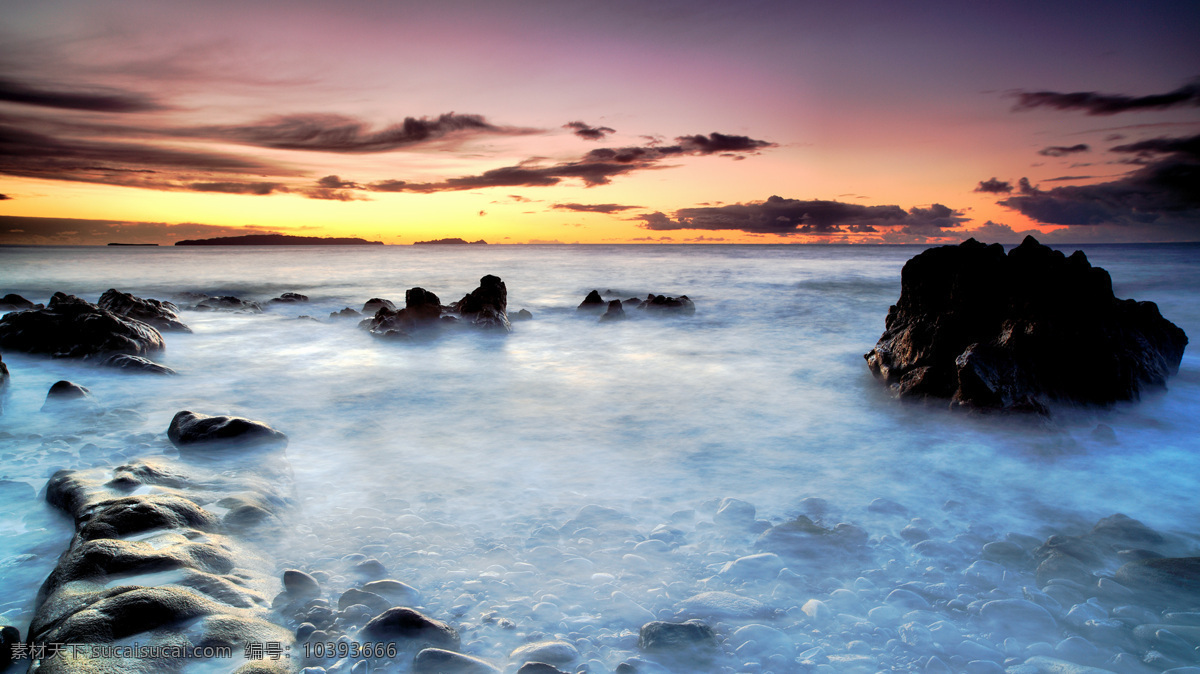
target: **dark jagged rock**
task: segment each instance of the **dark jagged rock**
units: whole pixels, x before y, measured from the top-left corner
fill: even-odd
[[[402,648],[419,649],[429,647],[457,650],[461,641],[457,631],[440,621],[435,620],[409,608],[398,607],[389,609],[374,618],[363,627],[360,635],[366,640],[395,642]]]
[[[393,311],[396,310],[395,305],[390,300],[379,298],[371,298],[364,305],[361,313],[369,315],[373,315],[378,312],[380,308],[386,308]]]
[[[678,297],[671,297],[649,294],[645,300],[638,304],[637,309],[653,313],[690,316],[695,314],[695,304],[685,294]]]
[[[329,317],[332,319],[355,318],[361,317],[361,313],[349,307],[347,307],[342,310],[337,312],[331,312]]]
[[[491,330],[502,330],[511,333],[511,326],[507,314],[507,288],[499,277],[492,275],[481,277],[479,286],[456,304],[457,311],[464,321],[475,327]]]
[[[694,652],[698,650],[715,650],[717,646],[716,637],[711,627],[697,620],[678,623],[655,621],[644,624],[640,630],[638,646],[642,651],[649,653],[663,653]]]
[[[168,432],[168,437],[173,444],[181,449],[188,448],[259,445],[286,446],[287,436],[263,423],[239,417],[229,416],[210,416],[182,410],[173,417]]]
[[[284,292],[280,296],[270,300],[271,303],[305,303],[309,301],[308,296],[302,294],[291,292]]]
[[[192,332],[190,328],[180,321],[178,315],[179,307],[170,302],[136,297],[131,294],[110,289],[100,296],[98,304],[99,308],[143,322],[163,331]]]
[[[606,322],[624,320],[628,318],[624,311],[621,300],[613,300],[608,303],[607,311],[599,318],[600,322]]]
[[[216,296],[202,300],[195,305],[194,309],[200,311],[227,311],[243,313],[262,313],[262,308],[258,303],[251,301],[243,300],[234,296]]]
[[[412,321],[417,324],[433,322],[440,318],[442,310],[441,302],[437,295],[420,287],[415,287],[406,291],[405,300],[405,311]]]
[[[164,343],[161,335],[155,328],[140,321],[115,314],[79,298],[56,292],[46,308],[9,313],[0,318],[0,347],[31,353],[52,355],[58,357],[88,358],[103,354],[122,353],[133,355],[145,355],[164,349]]]
[[[175,370],[140,356],[134,356],[127,354],[113,354],[102,363],[106,366],[143,373],[163,375],[174,375],[178,374]]]
[[[583,312],[599,313],[605,310],[607,304],[602,298],[598,290],[592,290],[578,306],[576,311]]]
[[[972,408],[1046,412],[1047,402],[1062,401],[1101,404],[1137,399],[1144,388],[1163,385],[1178,369],[1188,339],[1182,330],[1161,316],[1155,303],[1115,299],[1107,271],[1091,265],[1080,250],[1068,257],[1028,237],[1006,256],[1000,244],[988,246],[971,239],[959,245],[929,249],[909,260],[902,270],[900,300],[889,309],[884,332],[873,350],[865,355],[870,370],[902,398],[947,398],[955,405]]]
[[[16,644],[21,643],[20,633],[17,627],[6,625],[0,628],[0,670],[7,668],[13,659],[13,649]]]
[[[518,321],[533,320],[533,314],[526,309],[522,308],[515,314],[510,319],[514,321]]]
[[[18,311],[35,308],[37,306],[34,303],[19,295],[10,293],[0,298],[0,311]]]

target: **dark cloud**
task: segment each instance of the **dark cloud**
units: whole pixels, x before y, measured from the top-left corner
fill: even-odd
[[[1045,179],[1044,182],[1065,182],[1082,180],[1091,179],[1096,176],[1061,176],[1059,177]]]
[[[316,185],[320,188],[335,189],[363,189],[359,184],[351,181],[342,181],[338,175],[328,175],[318,180]]]
[[[580,212],[589,212],[609,214],[626,210],[642,208],[641,206],[614,204],[588,204],[566,203],[564,204],[554,204],[551,208],[562,210],[566,210]]]
[[[1065,186],[1044,190],[1034,187],[1024,177],[1020,183],[1020,194],[1000,203],[1044,224],[1087,226],[1104,225],[1194,224],[1200,220],[1200,136],[1186,138],[1161,138],[1110,148],[1115,152],[1133,154],[1154,159],[1144,159],[1142,167],[1114,181],[1087,186]]]
[[[673,219],[660,212],[639,216],[644,228],[654,230],[700,229],[705,230],[739,230],[751,233],[784,235],[805,234],[821,235],[846,232],[875,232],[882,228],[903,230],[907,232],[928,232],[957,227],[969,218],[939,203],[926,208],[915,207],[907,211],[895,205],[870,206],[823,200],[799,200],[772,196],[765,201],[712,207],[683,208],[675,212]]]
[[[991,193],[1011,193],[1013,189],[1012,184],[1006,181],[1001,181],[994,177],[992,179],[981,181],[975,189],[974,192]]]
[[[209,225],[194,223],[133,222],[116,220],[61,218],[46,218],[0,215],[0,244],[87,245],[104,245],[111,242],[124,243],[155,243],[167,245],[183,239],[242,235],[250,233],[279,233],[274,230],[252,226],[242,227]]]
[[[151,98],[138,93],[108,89],[88,91],[71,91],[43,89],[0,77],[0,101],[52,108],[108,113],[127,113],[160,110],[166,108]]]
[[[367,153],[384,152],[450,138],[462,139],[482,135],[528,135],[538,130],[493,125],[479,115],[447,113],[434,118],[406,118],[403,122],[372,131],[366,122],[349,117],[332,114],[312,114],[277,116],[253,124],[214,126],[175,130],[179,135],[212,138],[268,148],[338,153]]]
[[[1038,152],[1039,155],[1051,157],[1062,157],[1077,153],[1088,152],[1091,148],[1086,144],[1081,143],[1073,146],[1052,146],[1044,148]]]
[[[678,137],[676,145],[666,146],[657,145],[616,148],[600,148],[589,151],[581,159],[547,166],[538,165],[538,158],[531,158],[517,165],[489,170],[479,175],[458,177],[431,183],[415,183],[399,180],[388,180],[371,183],[367,188],[375,191],[428,193],[466,190],[491,187],[542,187],[555,185],[566,179],[579,179],[588,187],[609,184],[612,178],[636,171],[660,168],[663,161],[673,157],[710,155],[716,153],[755,153],[759,150],[778,146],[774,143],[741,136],[733,136],[714,133],[707,136],[701,135]]]
[[[573,121],[564,125],[563,128],[571,129],[575,135],[586,140],[594,140],[596,141],[604,139],[608,134],[615,133],[615,129],[608,127],[601,126],[597,127],[592,127],[581,121]]]
[[[13,198],[5,194],[0,194],[0,201],[9,200]]]
[[[1089,92],[1062,93],[1049,91],[1031,92],[1020,92],[1016,94],[1017,102],[1013,109],[1017,111],[1043,107],[1049,107],[1060,110],[1084,110],[1090,115],[1108,115],[1131,111],[1148,110],[1158,110],[1176,107],[1190,106],[1195,107],[1200,106],[1200,82],[1192,82],[1173,91],[1163,94],[1135,97],[1124,95]]]
[[[187,185],[187,189],[192,191],[234,194],[260,195],[268,195],[274,192],[284,192],[288,191],[286,187],[280,183],[268,182],[196,182]]]

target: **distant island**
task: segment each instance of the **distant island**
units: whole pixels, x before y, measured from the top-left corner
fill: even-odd
[[[481,239],[473,242],[468,242],[461,238],[443,238],[443,239],[424,241],[417,241],[412,245],[469,245],[480,244],[487,245],[486,241]]]
[[[248,246],[271,245],[385,245],[379,241],[368,241],[360,238],[295,236],[278,234],[255,234],[250,235],[193,240],[182,240],[175,243],[176,246],[217,245],[239,245]]]
[[[106,245],[109,246],[157,246],[160,244],[154,243],[125,243],[111,242]]]

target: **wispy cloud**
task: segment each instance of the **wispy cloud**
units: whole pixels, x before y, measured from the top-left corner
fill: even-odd
[[[1081,143],[1071,146],[1051,146],[1044,148],[1038,152],[1039,155],[1051,157],[1062,157],[1079,153],[1088,152],[1091,148],[1086,144]]]
[[[1200,82],[1194,81],[1168,93],[1143,96],[1133,96],[1092,92],[1081,92],[1065,93],[1046,91],[1016,93],[1017,102],[1013,109],[1017,111],[1046,107],[1062,110],[1082,110],[1091,115],[1109,115],[1131,111],[1156,110],[1189,106],[1193,107],[1200,106]]]
[[[588,212],[610,214],[627,210],[642,208],[641,206],[632,205],[610,204],[590,204],[564,203],[562,204],[553,204],[552,209],[565,210],[579,212]]]
[[[564,125],[563,128],[571,129],[575,135],[583,139],[597,141],[602,140],[610,134],[615,133],[615,129],[609,127],[601,126],[593,127],[581,121],[573,121]]]
[[[42,107],[108,113],[128,113],[164,110],[166,106],[143,94],[107,88],[82,90],[52,89],[42,88],[6,78],[0,78],[0,101]]]
[[[712,207],[679,208],[672,218],[660,212],[639,216],[643,228],[654,230],[738,230],[749,233],[787,235],[805,234],[820,235],[839,233],[871,233],[886,229],[898,229],[908,232],[927,232],[956,227],[969,220],[960,212],[939,204],[906,210],[896,205],[865,205],[823,200],[800,200],[772,196],[765,201]]]

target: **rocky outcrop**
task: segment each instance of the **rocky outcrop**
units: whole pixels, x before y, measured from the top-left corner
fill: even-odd
[[[309,302],[309,297],[302,294],[291,292],[285,292],[278,297],[271,299],[270,303],[278,304],[283,303],[304,303]]]
[[[498,276],[486,275],[480,279],[480,286],[462,298],[455,306],[458,314],[468,325],[487,330],[496,330],[511,332],[511,325],[507,315],[507,292],[505,284]]]
[[[8,388],[10,377],[7,367],[3,362],[2,357],[0,357],[0,413],[3,413],[3,401],[8,392]]]
[[[695,314],[695,303],[684,294],[677,297],[670,297],[650,294],[636,308],[653,314],[690,316]]]
[[[104,360],[103,364],[107,366],[134,372],[163,375],[174,375],[178,373],[173,369],[154,362],[144,357],[125,354],[115,354]]]
[[[599,313],[604,311],[607,305],[598,290],[594,290],[590,291],[583,301],[577,307],[577,312]]]
[[[262,307],[256,302],[244,300],[234,296],[216,296],[204,299],[195,304],[194,310],[201,311],[225,311],[241,313],[262,313]]]
[[[289,470],[281,451],[271,455],[255,454],[252,460],[229,454],[219,465],[200,465],[192,461],[140,460],[116,467],[56,472],[46,487],[46,501],[75,519],[75,536],[40,590],[29,636],[30,642],[106,645],[135,641],[148,648],[228,647],[239,658],[249,643],[277,643],[289,648],[294,638],[289,631],[271,622],[268,598],[279,588],[269,565],[248,542],[262,535],[257,527],[276,522],[274,515],[289,505]],[[43,674],[86,672],[178,672],[186,666],[204,666],[199,660],[97,652],[90,647],[77,656],[61,654],[41,661],[37,671]],[[248,500],[270,516],[250,525],[242,510]],[[213,658],[213,665],[222,665],[221,658]]]
[[[3,296],[0,300],[0,311],[20,311],[28,309],[38,308],[34,303],[19,295],[10,293]]]
[[[0,318],[0,347],[31,353],[51,355],[57,357],[88,358],[115,353],[126,353],[132,355],[145,355],[162,350],[165,346],[161,335],[155,328],[140,321],[108,311],[77,297],[56,292],[46,308],[9,313]]]
[[[1182,330],[1161,316],[1155,303],[1116,299],[1108,272],[1091,264],[1080,250],[1068,257],[1029,237],[1006,255],[1000,244],[986,245],[971,239],[960,245],[928,249],[907,262],[902,270],[900,299],[888,312],[884,332],[873,350],[865,355],[870,371],[901,398],[949,398],[953,405],[979,409],[1047,411],[1047,404],[1058,401],[1099,404],[1137,399],[1144,388],[1164,385],[1168,377],[1178,371],[1187,338]]]
[[[428,334],[433,330],[461,325],[486,330],[512,331],[507,314],[507,293],[505,285],[499,277],[489,275],[481,278],[479,286],[460,300],[448,306],[443,306],[437,295],[423,288],[418,287],[407,290],[405,307],[397,311],[389,301],[376,299],[368,302],[365,308],[378,306],[372,317],[361,322],[360,326],[379,337],[405,339],[424,333]]]
[[[369,315],[373,315],[383,308],[386,308],[393,311],[396,310],[395,305],[390,300],[379,298],[371,298],[364,305],[361,313]]]
[[[211,416],[182,410],[173,417],[167,432],[168,438],[174,445],[182,450],[199,449],[221,449],[235,447],[262,446],[283,448],[287,446],[287,436],[263,423],[236,416]]]
[[[608,303],[607,311],[599,318],[600,322],[618,321],[627,319],[627,315],[624,311],[621,300],[613,300]]]
[[[99,308],[146,323],[162,331],[192,332],[190,328],[180,321],[178,314],[179,307],[170,302],[136,297],[131,294],[110,289],[100,296],[98,304]]]

